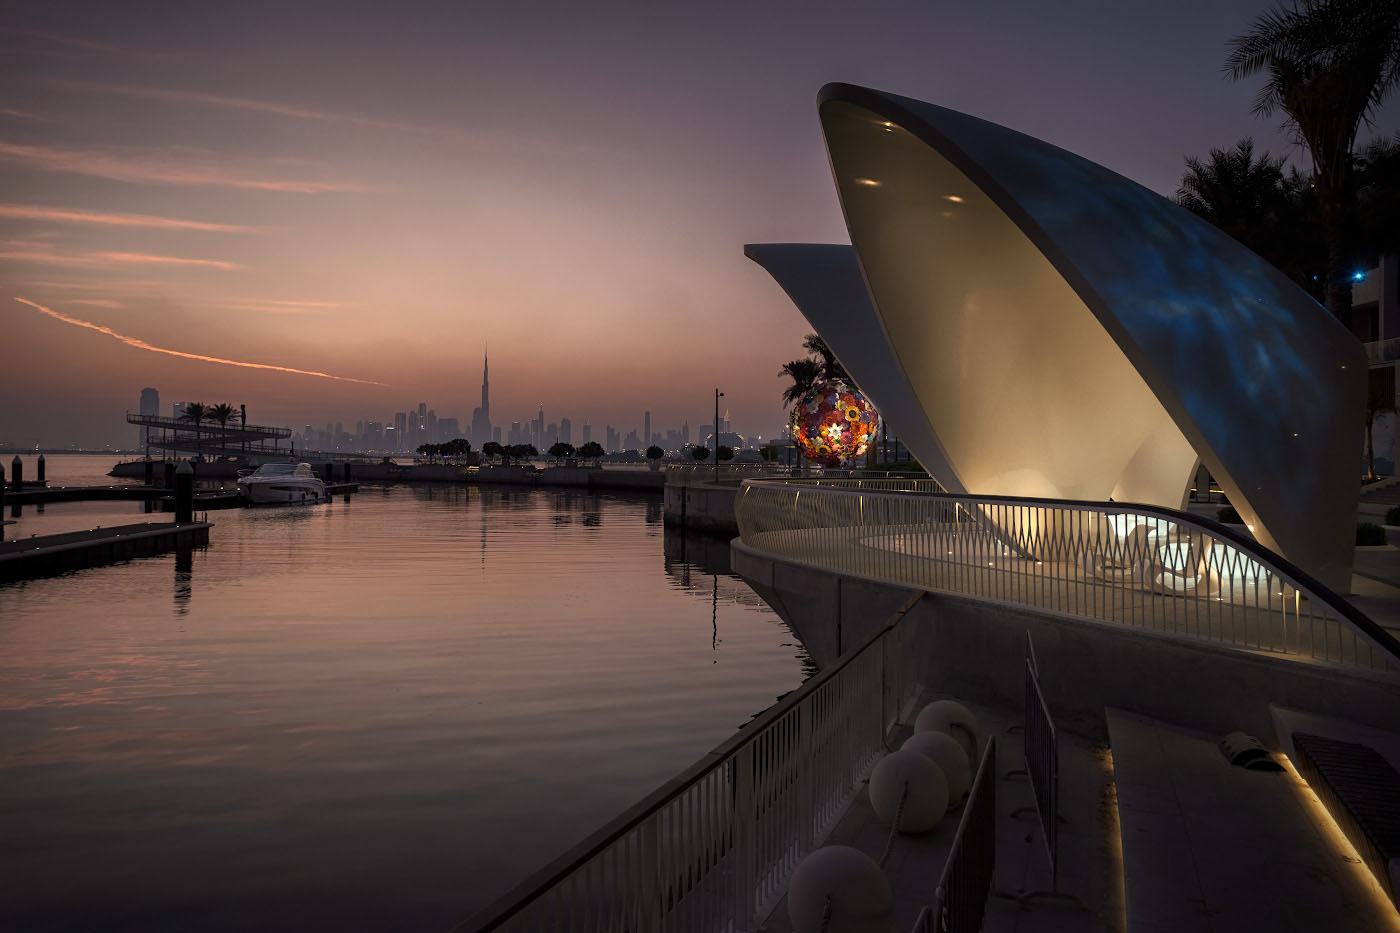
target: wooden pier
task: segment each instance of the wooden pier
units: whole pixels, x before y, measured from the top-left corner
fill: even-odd
[[[182,549],[208,546],[210,522],[142,523],[64,533],[0,542],[0,582],[55,575],[74,570],[105,565]]]

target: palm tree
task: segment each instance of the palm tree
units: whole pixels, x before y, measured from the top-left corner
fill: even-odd
[[[837,379],[849,382],[849,376],[821,336],[815,333],[810,333],[805,336],[803,346],[811,354],[815,354],[820,360],[820,377],[821,381]]]
[[[238,420],[240,416],[239,409],[228,403],[220,403],[209,408],[205,412],[205,417],[218,422],[221,429],[221,435],[226,429],[227,423],[231,420]],[[221,447],[224,439],[221,436]]]
[[[1257,252],[1255,243],[1264,227],[1274,219],[1284,192],[1283,157],[1272,157],[1266,152],[1255,158],[1253,139],[1246,137],[1229,150],[1212,148],[1206,160],[1187,156],[1186,169],[1176,194],[1176,202]]]
[[[210,417],[210,411],[203,403],[191,402],[186,404],[181,419],[191,421],[195,424],[194,444],[195,452],[199,453],[199,426],[204,419]]]
[[[782,398],[784,405],[796,402],[808,393],[821,378],[821,365],[815,360],[808,358],[793,360],[783,365],[778,374],[779,378],[791,378],[792,384],[783,391]]]
[[[1254,112],[1265,117],[1282,110],[1286,122],[1309,151],[1327,251],[1325,290],[1327,308],[1343,323],[1349,323],[1351,302],[1350,263],[1356,200],[1352,147],[1362,122],[1369,124],[1375,110],[1400,81],[1400,5],[1393,0],[1300,0],[1294,5],[1261,13],[1247,33],[1232,38],[1224,70],[1236,81],[1262,73],[1268,77],[1255,103]]]
[[[1324,296],[1320,276],[1325,248],[1317,235],[1318,223],[1316,205],[1309,182],[1294,169],[1283,172],[1284,157],[1271,157],[1267,152],[1255,157],[1253,140],[1246,137],[1229,150],[1212,148],[1205,159],[1187,156],[1185,170],[1175,195],[1176,202],[1257,253],[1319,299]]]

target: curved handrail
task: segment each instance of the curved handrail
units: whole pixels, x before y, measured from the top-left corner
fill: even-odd
[[[988,507],[1098,513],[1103,516],[1130,513],[1165,521],[1201,533],[1228,546],[1267,571],[1350,627],[1360,637],[1383,656],[1379,669],[1400,670],[1400,641],[1344,598],[1277,553],[1213,519],[1151,504],[1002,496],[873,489],[864,480],[746,479],[735,502],[736,518],[744,544],[764,550],[752,540],[752,529],[746,535],[745,508],[749,489],[771,491],[794,487],[794,501],[799,496],[878,499],[904,502],[923,500],[933,503],[951,503],[970,515],[985,513]],[[993,532],[1014,545],[1013,537],[1002,530]],[[910,581],[903,581],[902,585],[917,585]],[[862,488],[853,488],[854,483],[862,483]]]

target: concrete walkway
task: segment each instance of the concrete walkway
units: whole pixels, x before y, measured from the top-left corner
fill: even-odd
[[[1362,865],[1352,862],[1308,804],[1309,789],[1292,771],[1260,772],[1231,766],[1218,749],[1215,737],[1111,709],[1106,713],[1115,770],[1122,835],[1128,928],[1133,933],[1261,930],[1304,933],[1400,930],[1400,916],[1377,894]]]
[[[1111,772],[1106,750],[1074,736],[1061,735],[1061,763],[1060,890],[1081,898],[1088,906],[1086,910],[1069,899],[1015,896],[1050,890],[1051,876],[1044,842],[1034,813],[1031,787],[1024,776],[1003,777],[1023,765],[1021,734],[1007,731],[1020,721],[1020,713],[967,704],[978,717],[983,742],[996,741],[998,758],[997,803],[998,832],[994,894],[988,901],[984,930],[994,933],[1117,931],[1123,929],[1121,878]],[[924,834],[896,837],[885,868],[894,892],[894,930],[901,933],[911,930],[922,908],[931,903],[962,813],[961,807],[949,813],[936,829]],[[825,844],[854,846],[878,862],[889,840],[889,828],[877,819],[865,791],[854,801]],[[764,933],[792,933],[785,897],[760,928]],[[895,735],[890,747],[898,747],[911,731],[907,725]]]

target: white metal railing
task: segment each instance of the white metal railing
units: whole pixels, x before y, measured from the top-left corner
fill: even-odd
[[[717,474],[713,464],[671,464],[667,466],[666,481],[667,485],[691,485],[714,482],[718,478],[722,482],[748,478],[782,478],[788,481],[833,486],[853,485],[858,488],[882,488],[934,492],[945,491],[941,485],[921,472],[872,471],[827,468],[808,466],[807,472],[778,463],[746,463],[722,463]],[[882,482],[890,484],[881,487]]]
[[[880,631],[746,726],[723,745],[496,902],[458,930],[563,931],[753,931],[780,900],[798,863],[830,833],[885,750],[889,728],[908,715],[923,692],[928,653],[921,639],[926,628],[906,615],[918,600],[911,600]]]
[[[1113,623],[1250,650],[1377,671],[1400,672],[1400,644],[1365,615],[1271,551],[1210,520],[1151,506],[903,492],[804,482],[746,480],[736,499],[735,514],[743,545],[761,553],[898,586],[957,594],[1072,617]]]

